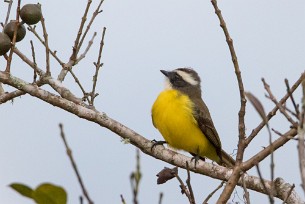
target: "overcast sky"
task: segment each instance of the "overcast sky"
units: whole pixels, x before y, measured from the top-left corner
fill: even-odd
[[[203,97],[209,108],[225,150],[231,153],[237,147],[238,131],[238,112],[240,103],[238,88],[231,57],[222,31],[210,1],[156,0],[152,1],[134,0],[105,0],[103,10],[92,27],[87,40],[91,37],[94,31],[99,32],[86,58],[73,69],[87,90],[91,88],[92,79],[102,28],[107,27],[102,61],[104,65],[101,70],[97,88],[99,95],[95,103],[97,109],[141,134],[147,138],[161,140],[161,136],[151,123],[150,109],[159,92],[163,89],[164,76],[158,71],[162,69],[169,70],[179,67],[191,67],[197,70],[202,79]],[[78,198],[81,192],[60,138],[58,124],[63,122],[66,135],[90,195],[96,203],[120,203],[120,194],[124,195],[127,203],[132,203],[129,175],[135,168],[135,147],[129,144],[123,144],[119,137],[106,129],[29,96],[23,96],[0,106],[1,141],[0,146],[0,203],[29,204],[34,202],[20,196],[7,186],[13,182],[21,182],[34,188],[42,182],[51,182],[64,187],[68,193],[69,203],[79,203]],[[304,70],[305,60],[305,2],[301,0],[289,1],[280,0],[258,1],[218,1],[235,46],[246,90],[256,95],[264,105],[267,112],[275,106],[264,96],[265,92],[261,80],[263,76],[269,84],[274,94],[280,99],[286,92],[284,79],[288,78],[291,85]],[[71,50],[87,0],[61,1],[40,1],[46,21],[50,48],[57,51],[59,57],[66,62],[71,54]],[[160,191],[164,193],[163,203],[187,203],[186,197],[181,195],[178,182],[174,180],[162,185],[156,185],[156,174],[164,167],[173,167],[168,164],[141,153],[141,168],[143,176],[140,187],[139,198],[140,203],[157,204]],[[301,192],[296,141],[292,141],[275,152],[275,176],[284,178],[286,182],[295,183],[298,194],[305,195]],[[192,182],[197,203],[201,203],[209,193],[219,185],[220,181],[205,176],[192,174]],[[30,39],[35,41],[37,64],[43,69],[45,60],[44,49],[29,31],[24,40],[17,44],[18,48],[30,58]],[[245,160],[268,144],[267,130],[262,131],[246,150]],[[11,73],[28,81],[32,80],[32,70],[15,56]],[[247,134],[262,120],[248,103],[246,117]],[[280,115],[271,121],[271,126],[279,131],[284,132],[289,129],[289,123]],[[71,77],[67,76],[63,84],[81,98],[81,92]],[[268,197],[250,191],[250,198],[253,203],[268,203]],[[270,179],[270,157],[261,162],[264,178]],[[0,22],[5,20],[7,4],[2,1],[0,5]],[[61,68],[53,59],[51,65],[52,75],[56,78]],[[238,194],[231,198],[231,202],[243,202],[240,189]],[[0,69],[5,70],[5,60],[0,57]],[[300,89],[295,96],[298,103],[301,99]],[[185,171],[180,168],[181,177],[185,180]],[[99,1],[93,0],[91,12]],[[247,174],[258,175],[254,169]],[[22,1],[23,5],[37,1]],[[218,199],[216,195],[211,200],[211,204]],[[12,91],[10,87],[4,86],[5,90]],[[15,9],[17,1],[13,1]],[[39,24],[37,30],[42,31]],[[11,18],[15,16],[13,11]]]

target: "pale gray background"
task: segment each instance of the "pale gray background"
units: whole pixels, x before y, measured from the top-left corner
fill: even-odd
[[[177,0],[157,0],[153,1],[133,0],[106,0],[103,6],[104,11],[97,19],[89,36],[95,31],[100,32],[86,58],[74,70],[88,91],[91,87],[91,82],[94,69],[92,62],[96,60],[103,25],[107,27],[103,59],[104,65],[100,73],[98,88],[100,95],[96,100],[96,108],[131,128],[149,139],[162,139],[160,135],[151,124],[150,111],[152,103],[163,87],[163,77],[159,70],[164,68],[169,70],[179,67],[192,67],[197,70],[202,78],[203,97],[208,105],[226,151],[231,152],[236,148],[238,135],[237,124],[239,105],[239,94],[235,75],[228,48],[218,20],[210,1],[200,0],[187,1]],[[0,202],[14,204],[33,202],[20,196],[7,186],[13,182],[21,182],[33,187],[43,182],[51,182],[62,186],[68,191],[69,203],[79,203],[78,198],[81,192],[59,135],[58,123],[62,121],[70,145],[90,195],[96,203],[120,203],[120,194],[124,195],[127,203],[132,203],[129,175],[135,168],[135,147],[123,144],[118,136],[107,130],[29,96],[24,96],[14,100],[13,104],[9,102],[0,106],[1,137],[0,148]],[[284,77],[288,78],[292,84],[304,69],[305,59],[305,2],[300,0],[290,1],[279,0],[259,1],[232,0],[218,2],[222,11],[235,45],[246,90],[251,91],[263,102],[268,112],[274,105],[265,98],[261,77],[265,77],[276,96],[281,97],[285,92]],[[86,0],[65,1],[40,1],[45,16],[51,49],[57,49],[59,58],[68,61]],[[159,192],[165,193],[163,203],[187,203],[186,197],[180,193],[177,180],[173,180],[163,185],[156,185],[156,174],[165,166],[172,166],[141,153],[141,167],[143,175],[139,197],[140,203],[158,203]],[[303,196],[301,191],[296,142],[292,141],[275,153],[275,177],[282,177],[288,182],[296,184],[296,190]],[[192,174],[192,182],[197,202],[200,203],[220,182],[208,177]],[[252,142],[245,154],[246,159],[268,144],[267,130],[263,130],[259,136]],[[32,81],[32,71],[15,56],[12,68],[12,73],[29,81]],[[246,119],[247,134],[262,120],[248,103]],[[30,58],[30,48],[29,39],[36,39],[29,31],[26,38],[16,46]],[[288,130],[289,125],[281,115],[271,122],[271,126],[282,132]],[[40,68],[45,66],[44,48],[35,40],[37,59]],[[69,75],[63,83],[80,97],[81,93]],[[252,203],[268,203],[268,198],[250,191]],[[269,157],[261,163],[264,177],[269,179]],[[52,59],[52,75],[57,76],[61,67]],[[0,6],[1,21],[5,20],[6,4],[1,1]],[[240,190],[231,202],[242,202],[242,194]],[[5,66],[4,58],[0,58],[1,71]],[[299,103],[301,95],[299,89],[295,97]],[[185,180],[185,170],[180,170],[183,180]],[[215,202],[218,196],[213,196],[211,203]],[[249,174],[257,174],[255,170],[250,170]],[[35,1],[23,1],[23,5]],[[94,0],[93,5],[97,5],[98,1]],[[13,90],[5,86],[6,91]],[[16,18],[13,11],[12,18]]]

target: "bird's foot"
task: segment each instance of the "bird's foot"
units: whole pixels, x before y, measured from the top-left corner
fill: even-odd
[[[205,161],[205,158],[200,156],[197,154],[190,153],[193,157],[191,159],[191,163],[194,159],[195,163],[195,167],[196,169],[196,165],[199,160],[201,160]]]
[[[165,141],[158,141],[154,139],[155,140],[150,141],[154,143],[153,144],[151,147],[151,151],[152,151],[154,147],[158,145],[162,145],[168,143]]]

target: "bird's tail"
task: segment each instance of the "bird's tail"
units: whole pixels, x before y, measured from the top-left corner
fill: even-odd
[[[223,150],[221,150],[221,162],[218,164],[226,167],[233,168],[235,165],[235,160],[227,153]]]

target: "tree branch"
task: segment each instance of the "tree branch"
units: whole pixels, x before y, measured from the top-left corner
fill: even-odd
[[[152,150],[152,142],[117,121],[113,120],[104,113],[96,110],[85,107],[80,104],[74,103],[66,99],[44,90],[36,86],[26,82],[18,78],[4,72],[0,71],[0,82],[4,83],[23,91],[52,105],[58,107],[79,117],[95,123],[110,130],[140,149],[144,153],[178,167],[186,169],[186,162],[189,162],[190,166],[189,167],[190,171],[211,177],[217,179],[227,181],[232,175],[232,170],[224,167],[215,165],[201,161],[198,161],[195,168],[194,162],[191,162],[191,158],[183,155],[161,146],[157,146]],[[245,175],[243,179],[248,188],[266,194],[259,178],[254,176]],[[289,197],[287,203],[298,203],[303,202],[300,196],[294,191],[293,191]],[[286,193],[292,188],[287,188],[285,192],[282,187],[280,192],[276,190],[275,196],[283,200],[285,199]],[[270,181],[264,180],[266,186],[269,190],[271,185]],[[243,181],[241,179],[237,185],[243,185]],[[287,185],[283,181],[280,186]],[[286,137],[280,137],[282,138],[286,139]],[[274,144],[275,147],[278,144]]]
[[[239,121],[238,125],[239,135],[238,147],[236,159],[236,166],[232,175],[229,181],[225,187],[217,202],[218,203],[226,203],[230,197],[237,183],[240,178],[241,174],[239,166],[243,160],[244,151],[246,147],[245,140],[245,121],[244,119],[245,115],[246,101],[244,87],[238,62],[236,53],[234,47],[232,38],[231,38],[227,27],[223,17],[219,8],[218,9],[217,0],[212,0],[211,2],[214,8],[216,14],[219,20],[221,28],[222,28],[229,48],[237,79],[240,95],[240,109],[238,115]]]

